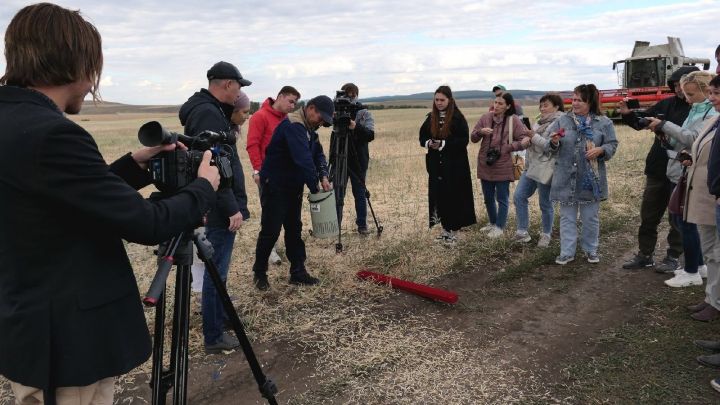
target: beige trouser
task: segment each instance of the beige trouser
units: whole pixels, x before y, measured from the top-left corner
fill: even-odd
[[[111,377],[100,380],[93,384],[81,387],[61,387],[56,389],[56,405],[112,405],[113,401],[115,377]],[[15,405],[35,405],[44,404],[43,391],[39,389],[22,385],[17,383],[11,382],[11,388],[16,398]]]
[[[701,241],[702,251],[707,269],[706,297],[705,301],[717,309],[720,309],[720,240],[716,227],[708,225],[697,225]]]

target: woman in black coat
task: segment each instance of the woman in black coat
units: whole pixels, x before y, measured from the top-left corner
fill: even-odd
[[[456,240],[456,231],[462,227],[476,223],[471,177],[467,151],[469,132],[467,121],[456,105],[449,86],[441,86],[435,91],[432,112],[428,114],[420,130],[419,137],[420,145],[427,149],[426,160],[426,169],[428,173],[429,225],[431,227],[438,223],[442,223],[443,231],[437,239],[447,244],[454,244]]]

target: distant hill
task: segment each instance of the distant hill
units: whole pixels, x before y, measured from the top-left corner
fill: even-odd
[[[173,114],[178,112],[180,107],[179,105],[133,105],[104,101],[96,103],[92,101],[84,101],[83,106],[79,115],[114,114],[156,113],[163,114]]]
[[[180,110],[180,105],[134,105],[105,101],[95,103],[91,101],[84,101],[80,115],[153,113],[162,114],[176,114]],[[385,96],[364,98],[360,102],[376,105],[383,105],[387,108],[418,107],[424,108],[431,106],[433,95],[432,91],[417,94]],[[460,106],[487,106],[487,100],[493,99],[493,93],[489,91],[469,90],[471,91],[457,91],[453,93],[455,99],[460,100]],[[522,90],[510,90],[516,100],[532,99],[537,101],[546,91]],[[259,105],[253,101],[254,106],[253,110],[258,109]]]
[[[364,98],[359,101],[366,103],[377,103],[403,101],[424,100],[432,100],[434,93],[432,92],[425,92],[417,94],[385,96]],[[454,98],[459,100],[468,99],[488,99],[494,97],[493,93],[489,91],[469,90],[471,91],[459,91],[453,92]],[[516,99],[534,98],[538,98],[546,93],[546,91],[522,90],[508,90]]]

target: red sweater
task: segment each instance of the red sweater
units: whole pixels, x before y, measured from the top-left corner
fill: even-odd
[[[249,155],[253,170],[260,170],[265,157],[266,150],[275,129],[281,121],[288,115],[272,108],[274,101],[272,98],[268,97],[260,108],[250,119],[247,137],[247,145],[246,149]]]

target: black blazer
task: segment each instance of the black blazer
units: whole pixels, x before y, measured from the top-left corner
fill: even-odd
[[[9,86],[0,86],[0,374],[15,382],[39,388],[88,385],[100,379],[125,373],[147,360],[152,348],[134,275],[122,240],[145,244],[156,244],[197,225],[203,215],[215,201],[215,194],[207,179],[198,179],[172,197],[158,202],[148,202],[135,190],[149,183],[149,176],[127,155],[110,166],[105,163],[92,137],[82,128],[66,118],[48,98],[35,91]]]

